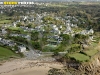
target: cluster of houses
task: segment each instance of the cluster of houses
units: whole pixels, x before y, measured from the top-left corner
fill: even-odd
[[[31,32],[35,30],[34,28],[24,27],[26,26],[21,26],[19,27],[25,31],[23,32]]]
[[[78,34],[87,35],[92,35],[94,33],[93,29],[87,30],[83,30],[79,32],[75,32],[72,28],[78,28],[77,24],[75,24],[71,23],[71,20],[77,22],[79,22],[77,21],[79,20],[74,17],[69,16],[65,16],[65,19],[60,17],[55,17],[55,19],[64,21],[64,25],[60,25],[50,24],[49,27],[49,31],[54,35],[50,36],[47,37],[49,37],[47,41],[51,42],[50,41],[50,39],[52,39],[57,42],[61,42],[62,40],[63,39],[59,36],[61,33],[66,34],[73,36],[78,33]],[[27,16],[21,16],[21,18],[20,22],[26,20],[32,22],[33,22],[38,25],[34,27],[36,28],[29,28],[24,26],[20,26],[20,28],[21,28],[25,31],[35,31],[33,30],[40,32],[45,32],[46,31],[45,27],[49,26],[45,24],[42,24],[43,20],[42,19],[43,17],[48,15],[50,14],[44,13],[40,14],[36,14],[36,17],[32,16],[31,17]],[[65,30],[64,31],[60,30],[62,29],[65,28]]]
[[[32,22],[34,21],[34,16],[32,15],[28,16],[20,16],[21,20],[26,21],[24,20]]]
[[[50,17],[50,14],[49,14],[45,12],[40,14],[36,13],[35,13],[36,15],[35,16],[33,15],[32,14],[27,16],[27,15],[22,16],[18,16],[21,18],[9,25],[7,24],[3,25],[1,31],[2,29],[2,34],[7,34],[6,28],[11,27],[9,26],[17,27],[17,24],[20,23],[24,22],[25,25],[19,27],[25,32],[29,32],[36,31],[42,33],[40,32],[44,32],[48,31],[53,35],[48,35],[47,40],[49,44],[54,44],[56,45],[62,42],[63,38],[59,36],[61,35],[59,34],[67,34],[73,36],[76,34],[88,35],[92,35],[94,33],[93,29],[88,30],[84,30],[77,32],[74,31],[73,28],[78,28],[78,25],[77,24],[73,24],[71,21],[79,22],[77,21],[79,20],[74,17],[69,16],[65,16],[65,18],[57,17],[53,17],[57,20],[61,20],[65,23],[62,23],[65,25],[46,24],[48,25],[44,24],[43,25],[43,20],[42,18],[49,15]],[[31,36],[29,34],[25,33],[26,34],[18,33],[10,33],[9,37],[10,36],[15,37],[20,37],[28,39],[31,39]],[[7,44],[9,46],[13,46],[16,45],[12,42],[11,41],[0,38],[0,43]],[[22,52],[26,51],[26,47],[22,46],[18,46],[19,51]],[[30,23],[34,23],[35,25],[35,27],[34,28],[26,26]],[[93,36],[90,36],[90,39],[93,39]],[[27,13],[29,13],[28,11]],[[47,28],[49,29],[46,29]],[[63,29],[65,30],[62,30]],[[42,34],[43,36],[43,33]]]
[[[7,40],[2,38],[0,38],[0,43],[4,45],[5,45],[12,47],[16,45],[16,43],[15,42],[11,40]]]
[[[12,50],[16,50],[14,49],[14,45],[15,46],[18,44],[14,42],[14,41],[6,39],[0,38],[0,45],[8,46],[11,47]],[[19,49],[16,51],[15,51],[16,53],[21,52],[25,52],[27,50],[25,46],[21,45],[16,47]]]
[[[30,38],[30,35],[22,34],[12,34],[12,33],[8,36],[16,37],[18,37],[27,38],[25,39]]]
[[[3,28],[2,30],[1,28],[1,32],[3,35],[7,34],[7,32],[5,28]]]
[[[82,30],[80,33],[80,34],[85,35],[92,35],[94,32],[94,30],[92,29],[88,30]]]

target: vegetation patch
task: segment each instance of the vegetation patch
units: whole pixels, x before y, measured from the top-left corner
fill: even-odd
[[[52,52],[56,49],[57,49],[56,45],[46,45],[43,50],[45,52]]]
[[[8,29],[15,31],[20,31],[23,30],[19,27],[9,27]]]
[[[16,54],[10,50],[6,48],[0,47],[0,60],[7,59],[13,56],[18,56],[18,54]]]
[[[69,53],[78,52],[82,49],[81,48],[79,44],[73,44],[69,47],[68,51]]]
[[[88,51],[84,51],[83,53],[89,56],[92,56],[96,54],[97,52],[98,54],[98,50],[90,50]]]
[[[83,55],[85,54],[77,53],[73,53],[75,54],[70,54],[69,57],[76,60],[76,61],[83,62],[88,61],[90,59],[89,56]]]
[[[9,20],[0,20],[0,24],[12,23],[11,22],[13,21]]]

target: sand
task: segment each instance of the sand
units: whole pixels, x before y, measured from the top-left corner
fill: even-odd
[[[49,63],[45,62],[42,62],[38,60],[30,60],[20,59],[16,59],[11,61],[8,62],[8,61],[4,63],[0,66],[0,75],[47,75],[48,71],[52,68],[62,68],[63,66],[63,65],[57,62],[53,62]]]

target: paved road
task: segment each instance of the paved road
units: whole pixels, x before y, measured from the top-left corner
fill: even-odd
[[[23,53],[26,57],[26,59],[36,59],[41,56],[40,51],[34,49],[31,43],[29,38],[27,39],[28,45],[27,46],[29,49],[29,51]]]

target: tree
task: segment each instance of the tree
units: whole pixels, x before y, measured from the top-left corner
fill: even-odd
[[[19,27],[22,26],[21,22],[17,23],[18,28]]]
[[[66,34],[62,34],[60,35],[63,39],[63,40],[61,44],[65,46],[71,44],[72,38],[70,35]]]
[[[33,27],[32,26],[32,23],[30,23],[26,26],[29,28]]]
[[[38,38],[39,32],[31,32],[31,39],[34,41],[38,41],[39,37]]]
[[[88,40],[88,36],[80,34],[76,34],[74,38],[74,43],[85,42],[86,40],[87,38]]]
[[[63,52],[66,48],[64,45],[60,44],[57,49],[53,50],[55,54],[56,53],[59,52]]]
[[[36,49],[41,50],[41,47],[39,42],[36,42],[32,41],[32,46]]]

